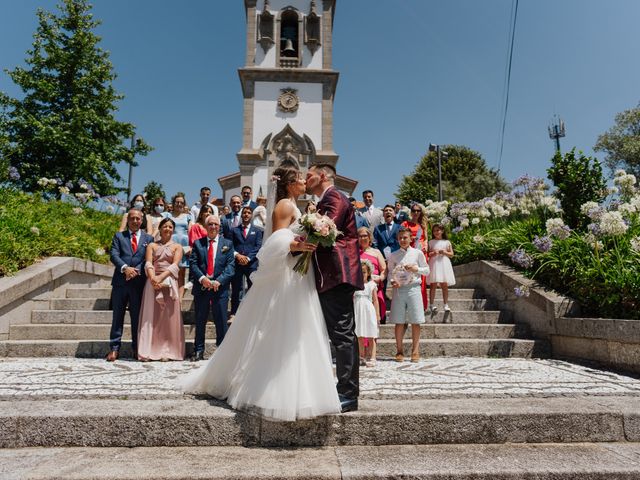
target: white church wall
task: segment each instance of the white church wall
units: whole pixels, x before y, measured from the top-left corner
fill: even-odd
[[[306,134],[311,138],[317,150],[321,150],[322,130],[322,85],[311,83],[281,82],[255,82],[253,138],[253,148],[259,149],[263,140],[270,134],[278,134],[288,123],[300,135]],[[298,90],[297,94],[300,100],[300,104],[297,112],[291,113],[281,112],[277,106],[277,100],[283,88],[293,88]]]
[[[306,46],[303,50],[303,56],[302,65],[304,68],[317,69],[323,69],[322,58],[322,47],[318,48],[313,56]]]
[[[256,43],[256,48],[255,63],[256,67],[267,68],[276,68],[276,49],[274,45],[265,53],[262,47],[259,43]]]

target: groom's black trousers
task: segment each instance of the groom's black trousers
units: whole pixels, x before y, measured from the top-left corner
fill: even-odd
[[[325,292],[319,294],[319,297],[329,336],[336,352],[336,372],[338,381],[337,386],[338,394],[350,399],[357,399],[359,392],[359,362],[358,341],[355,332],[355,325],[353,295],[355,288],[348,284],[341,284]]]

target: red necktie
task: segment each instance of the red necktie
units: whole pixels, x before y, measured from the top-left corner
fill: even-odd
[[[212,240],[210,240],[209,245],[208,251],[207,272],[207,276],[212,277],[214,272],[214,254],[215,242]]]
[[[243,236],[246,240],[247,235],[248,227],[244,226],[246,227],[243,227]]]
[[[137,244],[137,237],[135,233],[133,233],[132,236],[131,242],[132,246],[132,250],[134,254],[136,253],[138,245]]]

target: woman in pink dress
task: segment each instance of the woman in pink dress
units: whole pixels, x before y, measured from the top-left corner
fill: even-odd
[[[206,204],[200,209],[196,222],[191,225],[188,232],[188,236],[189,246],[193,247],[194,243],[199,239],[207,236],[207,231],[205,225],[205,221],[208,216],[213,214],[213,210],[210,205]]]
[[[171,218],[164,218],[159,225],[160,240],[156,243],[152,243],[147,247],[145,268],[147,280],[143,294],[138,333],[138,359],[142,361],[157,360],[183,360],[185,355],[184,329],[181,314],[181,306],[178,288],[179,265],[184,251],[181,245],[172,241],[175,224]]]
[[[386,303],[384,294],[385,290],[384,282],[387,274],[387,269],[385,260],[381,252],[377,249],[371,246],[373,241],[371,231],[366,227],[362,227],[358,229],[358,236],[360,251],[360,256],[361,260],[369,260],[373,266],[373,270],[371,278],[377,285],[377,292],[380,315],[380,323],[385,323],[386,319]]]

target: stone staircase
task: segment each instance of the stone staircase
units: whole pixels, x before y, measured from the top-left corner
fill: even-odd
[[[421,327],[420,349],[423,357],[445,356],[514,357],[527,358],[548,356],[548,342],[529,339],[527,325],[516,324],[508,313],[496,310],[496,302],[489,298],[484,298],[481,291],[470,289],[451,289],[449,301],[452,312],[442,312],[442,293],[438,290],[435,304],[440,306],[440,311],[435,315],[426,315],[426,324]],[[67,288],[65,298],[53,298],[49,300],[49,308],[31,311],[31,323],[10,326],[9,339],[0,343],[0,356],[11,357],[60,357],[71,356],[87,358],[98,358],[104,356],[109,350],[108,342],[112,313],[109,309],[110,288]],[[182,302],[185,336],[189,354],[195,332],[192,295],[187,294]],[[381,325],[377,354],[381,357],[390,357],[396,354],[393,325]],[[125,321],[124,341],[121,352],[123,356],[130,355],[130,343],[131,333],[127,314]],[[211,354],[215,348],[215,330],[212,324],[207,324],[207,354]],[[410,332],[405,338],[405,353],[410,350]]]
[[[0,417],[0,478],[53,480],[120,478],[129,480],[230,479],[316,479],[334,480],[354,479],[498,480],[640,479],[639,398],[599,397],[595,398],[494,399],[402,400],[362,400],[360,411],[296,422],[274,422],[229,409],[214,399],[3,401]]]

